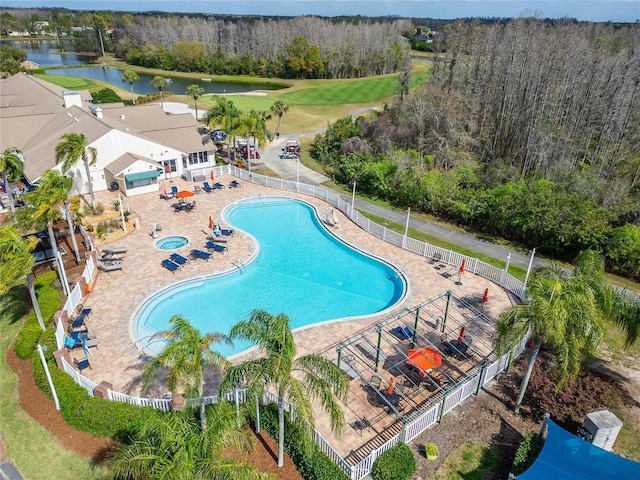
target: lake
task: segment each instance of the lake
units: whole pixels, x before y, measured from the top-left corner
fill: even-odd
[[[13,40],[8,42],[10,46],[24,50],[27,54],[27,59],[39,64],[41,67],[81,65],[94,63],[97,57],[89,55],[79,55],[75,53],[65,53],[65,51],[72,51],[75,43],[71,40],[63,40],[59,43],[55,40]],[[59,47],[62,47],[62,52]]]
[[[162,90],[178,94],[185,94],[188,85],[196,84],[200,85],[206,93],[237,93],[258,90],[276,90],[282,87],[273,84],[257,83],[238,83],[219,81],[204,81],[200,79],[164,76],[170,82],[168,87]],[[130,86],[128,82],[120,81],[124,70],[113,67],[101,66],[89,67],[65,68],[47,70],[47,74],[52,75],[78,77],[103,81],[124,89],[129,90]],[[139,74],[140,79],[133,84],[133,92],[139,95],[158,92],[157,88],[153,87],[150,83],[154,76],[143,74]]]

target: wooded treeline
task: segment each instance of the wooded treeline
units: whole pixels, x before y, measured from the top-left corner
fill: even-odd
[[[640,279],[640,54],[640,26],[550,22],[530,18],[513,20],[501,26],[456,22],[441,30],[448,54],[437,56],[431,82],[388,107],[373,120],[338,123],[316,142],[312,151],[338,180],[347,183],[357,177],[358,190],[391,199],[400,205],[431,212],[476,229],[508,238],[562,259],[571,259],[581,250],[589,248],[606,253],[610,271]]]
[[[402,69],[406,64],[406,54],[399,46],[400,34],[412,28],[409,20],[383,20],[373,19],[353,21],[338,21],[317,17],[273,18],[244,18],[240,21],[210,16],[167,16],[129,15],[116,18],[113,36],[115,52],[132,63],[172,70],[178,68],[217,74],[252,74],[270,77],[297,78],[347,78],[392,73]]]

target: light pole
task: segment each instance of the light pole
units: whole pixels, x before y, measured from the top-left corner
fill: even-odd
[[[500,285],[503,285],[505,281],[508,270],[511,257],[511,253],[508,253],[506,257],[506,264],[501,277],[500,281]]]
[[[57,411],[60,411],[60,406],[56,390],[51,377],[50,373],[43,351],[48,348],[37,343],[37,349],[49,384],[54,401],[55,405]]]
[[[123,208],[123,203],[122,198],[120,192],[118,195],[121,218],[124,232],[125,233],[127,233],[127,230],[125,218]]]
[[[299,184],[299,158],[300,157],[296,156],[296,184]]]
[[[352,219],[354,215],[355,201],[356,182],[356,181],[354,178],[353,183],[352,195],[351,210],[351,217]]]

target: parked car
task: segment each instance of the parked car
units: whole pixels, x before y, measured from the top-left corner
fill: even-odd
[[[298,157],[296,153],[291,151],[287,151],[283,149],[283,152],[278,156],[282,159],[298,159]]]
[[[286,152],[292,152],[297,154],[299,153],[301,148],[297,141],[287,141],[287,142],[283,150]]]
[[[226,140],[226,135],[222,130],[218,129],[214,129],[211,133],[210,137],[214,142],[217,141],[221,142]]]

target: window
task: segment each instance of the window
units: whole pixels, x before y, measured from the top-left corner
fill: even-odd
[[[177,163],[176,159],[171,159],[169,160],[163,160],[159,162],[163,167],[163,169],[159,170],[159,173],[163,173],[166,171],[168,166],[170,165],[172,174],[177,172]]]
[[[208,152],[206,151],[200,151],[198,152],[191,152],[189,153],[188,162],[190,166],[192,165],[196,165],[206,163],[208,163]]]

